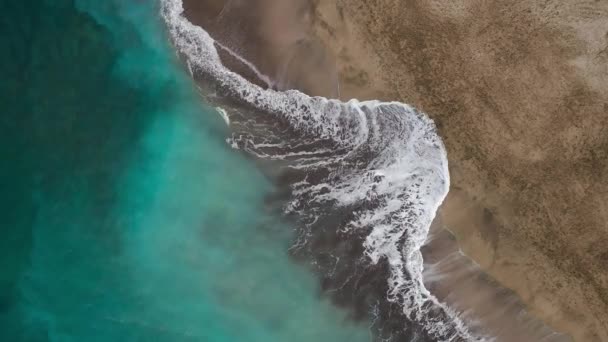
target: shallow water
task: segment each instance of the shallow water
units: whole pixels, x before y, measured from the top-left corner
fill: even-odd
[[[292,239],[290,228],[269,215],[263,202],[274,188],[245,157],[230,149],[224,141],[228,133],[223,120],[214,109],[203,106],[191,80],[181,67],[169,45],[153,2],[116,0],[101,1],[42,0],[23,2],[2,2],[2,27],[10,34],[2,35],[2,114],[0,151],[4,163],[0,171],[3,237],[0,250],[3,270],[0,285],[0,338],[5,341],[366,341],[371,337],[366,326],[356,326],[318,294],[317,282],[306,270],[290,261],[286,251]]]

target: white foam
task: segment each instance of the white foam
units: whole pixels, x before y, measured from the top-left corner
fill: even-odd
[[[262,73],[257,67],[237,53],[228,47],[216,41],[215,44],[228,53],[233,57],[246,66],[262,81],[270,88],[273,88],[274,84],[270,78],[270,77]]]
[[[229,117],[227,113],[224,109],[220,107],[216,107],[216,109],[222,118],[225,122],[228,127],[230,125],[230,121]]]
[[[472,336],[460,318],[428,292],[422,281],[423,262],[420,250],[426,239],[430,225],[449,188],[449,175],[445,150],[431,119],[404,103],[352,100],[345,102],[318,97],[312,97],[295,90],[280,92],[259,87],[223,66],[216,50],[214,40],[201,27],[191,24],[183,15],[182,0],[163,0],[161,13],[166,22],[176,48],[187,60],[194,73],[201,73],[216,81],[221,88],[255,108],[268,113],[304,136],[331,142],[338,149],[346,152],[332,159],[323,160],[314,153],[299,152],[277,156],[263,151],[276,145],[267,143],[258,144],[254,154],[261,158],[280,159],[313,155],[309,162],[293,167],[312,168],[334,163],[336,172],[345,169],[349,170],[328,178],[326,183],[313,185],[304,180],[292,185],[294,197],[285,210],[297,210],[300,199],[339,206],[346,206],[356,203],[380,203],[363,207],[345,229],[361,229],[369,232],[364,244],[366,254],[373,264],[386,258],[391,268],[388,299],[400,303],[405,315],[423,326],[430,335],[442,341],[481,340]],[[430,302],[448,312],[449,320],[433,319],[428,305],[422,304]],[[365,153],[375,156],[365,165],[345,163],[350,157]]]

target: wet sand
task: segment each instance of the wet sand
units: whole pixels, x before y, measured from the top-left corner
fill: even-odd
[[[517,294],[503,286],[485,272],[481,267],[462,252],[454,235],[443,225],[439,217],[434,223],[422,251],[425,262],[424,279],[425,286],[440,300],[459,313],[473,331],[481,336],[490,336],[496,340],[505,342],[538,341],[566,342],[572,340],[568,335],[555,331],[529,312]]]
[[[287,1],[265,0],[244,1],[240,0],[184,0],[184,6],[188,18],[195,24],[202,26],[217,40],[239,55],[243,56],[271,80],[270,87],[281,90],[290,89],[299,89],[308,94],[334,97],[338,97],[338,77],[333,60],[322,42],[311,34],[312,12],[309,0],[291,0]],[[247,72],[246,68],[240,68],[238,72]],[[255,77],[247,77],[251,80],[256,81]]]
[[[453,231],[461,247],[490,277],[458,260],[456,269],[436,266],[426,280],[440,277],[442,281],[426,281],[435,294],[460,309],[475,307],[478,293],[468,291],[471,287],[484,288],[489,302],[474,309],[471,315],[516,315],[524,306],[557,329],[571,334],[579,341],[608,341],[607,279],[608,233],[605,208],[608,134],[602,134],[608,120],[606,50],[602,50],[608,39],[603,34],[607,15],[600,2],[545,2],[545,8],[528,0],[501,6],[498,1],[484,2],[409,2],[345,0],[341,1],[317,0],[313,6],[305,0],[282,1],[188,0],[183,3],[192,22],[203,26],[229,48],[251,61],[272,82],[267,82],[234,60],[233,67],[253,81],[278,89],[295,88],[316,96],[367,99],[398,100],[417,106],[436,120],[447,147],[453,186],[439,214],[443,224]],[[534,337],[503,336],[503,340],[534,341],[546,329],[531,316],[527,322]],[[447,257],[430,246],[425,253],[430,265]],[[505,330],[506,320],[497,319],[484,322],[491,331]],[[500,295],[502,286],[513,289],[517,295]],[[479,277],[492,280],[482,285],[471,285]]]

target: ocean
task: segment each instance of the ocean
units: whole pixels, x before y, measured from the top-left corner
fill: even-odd
[[[277,187],[249,155],[233,149],[226,141],[232,134],[217,109],[204,103],[193,80],[176,55],[159,12],[161,3],[135,0],[34,0],[0,2],[2,93],[0,195],[2,218],[0,301],[0,341],[370,341],[369,322],[351,320],[349,311],[337,308],[326,295],[322,295],[318,279],[306,264],[289,257],[288,251],[297,233],[290,222],[274,215],[267,202]]]

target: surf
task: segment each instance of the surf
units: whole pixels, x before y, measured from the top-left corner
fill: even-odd
[[[282,182],[288,187],[289,193],[281,208],[284,215],[296,220],[298,237],[291,248],[292,255],[312,259],[313,268],[322,278],[326,292],[355,293],[363,299],[354,306],[366,306],[373,319],[386,320],[395,304],[404,318],[401,336],[441,341],[486,340],[472,334],[458,314],[439,301],[427,290],[422,281],[423,261],[420,250],[427,237],[431,223],[449,188],[449,172],[445,148],[431,119],[409,105],[398,102],[360,101],[354,99],[347,102],[321,97],[312,97],[296,90],[278,91],[260,87],[224,66],[217,50],[224,48],[202,28],[191,23],[184,17],[182,0],[161,0],[161,12],[173,44],[193,75],[208,80],[219,97],[236,102],[241,110],[222,109],[232,130],[228,144],[257,158],[279,163]],[[365,287],[365,276],[381,274],[386,269],[381,300],[369,302],[375,289]],[[386,338],[381,324],[375,331],[380,338]],[[391,333],[390,339],[399,338]]]

